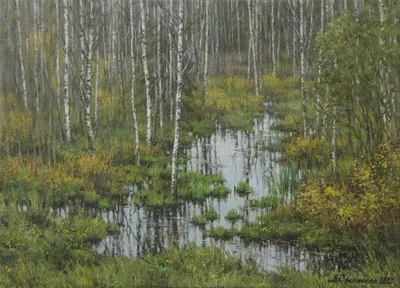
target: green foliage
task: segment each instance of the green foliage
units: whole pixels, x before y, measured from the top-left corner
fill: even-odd
[[[208,234],[208,236],[213,238],[220,239],[229,239],[233,237],[234,236],[234,232],[230,230],[228,230],[221,226],[217,226],[219,227],[211,228],[211,229]]]
[[[241,216],[235,209],[231,209],[233,210],[228,211],[227,216],[226,214],[225,219],[233,223],[239,220],[244,218],[242,214]]]
[[[399,188],[400,166],[400,151],[396,148],[391,148],[387,145],[383,145],[377,154],[374,155],[371,162],[366,162],[362,160],[357,161],[344,179],[340,182],[334,185],[330,184],[322,186],[312,185],[303,185],[301,189],[300,200],[297,205],[299,213],[330,231],[350,231],[353,237],[368,237],[384,239],[390,239],[400,232],[397,219],[400,214],[400,209],[397,192]]]
[[[180,198],[193,201],[204,201],[207,197],[220,198],[224,198],[230,193],[229,189],[224,186],[224,182],[223,178],[219,175],[203,175],[197,171],[192,173],[188,173],[182,174],[179,180],[178,195]]]
[[[294,162],[298,163],[304,167],[308,169],[315,167],[322,167],[326,166],[329,162],[330,154],[325,152],[330,150],[330,144],[320,139],[313,139],[306,137],[299,137],[296,141],[288,145],[285,151],[284,157],[286,162]]]
[[[161,192],[163,191],[151,190],[140,190],[133,198],[133,204],[137,205],[138,206],[143,206],[151,208],[158,208],[163,207],[174,206],[179,205],[179,200],[169,193]]]
[[[279,202],[278,198],[275,196],[265,196],[260,199],[251,199],[249,203],[249,206],[255,208],[275,208],[278,206]]]
[[[243,181],[239,183],[234,187],[235,192],[240,196],[245,196],[253,192],[252,187],[246,182]]]
[[[198,216],[194,216],[192,219],[192,223],[196,225],[203,225],[207,224],[208,221],[212,222],[218,219],[219,219],[219,215],[215,210],[211,210],[206,212],[205,212]]]

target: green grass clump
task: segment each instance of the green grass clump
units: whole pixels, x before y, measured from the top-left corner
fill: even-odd
[[[278,206],[279,202],[278,198],[275,196],[265,196],[260,199],[251,199],[249,203],[249,206],[253,208],[266,208],[270,207],[271,208],[275,208]]]
[[[228,230],[221,226],[218,227],[214,228],[213,228],[209,231],[208,236],[213,238],[220,239],[229,239],[233,237],[234,236],[234,232],[230,230]]]
[[[210,211],[205,212],[198,216],[194,216],[192,219],[192,223],[195,225],[203,225],[207,224],[208,221],[212,221],[211,222],[216,220],[219,218],[219,214],[214,210],[210,210]]]
[[[239,183],[234,189],[239,196],[244,196],[249,194],[253,191],[250,185],[246,182],[243,181]]]
[[[241,219],[243,219],[243,216],[238,213],[235,209],[233,209],[229,211],[225,217],[225,219],[231,222],[235,222]]]
[[[197,171],[193,173],[187,173],[182,175],[179,181],[180,181],[178,189],[178,196],[183,199],[193,201],[203,201],[209,197],[216,198],[225,198],[229,194],[230,190],[225,187],[223,178],[219,175],[203,175]]]
[[[222,185],[217,185],[216,187],[212,189],[210,194],[213,198],[224,199],[228,196],[231,191],[230,189]]]
[[[151,208],[163,207],[170,206],[174,206],[179,205],[179,201],[177,198],[170,194],[164,193],[160,191],[154,190],[141,190],[134,196],[132,200],[133,204],[139,206],[143,206]]]

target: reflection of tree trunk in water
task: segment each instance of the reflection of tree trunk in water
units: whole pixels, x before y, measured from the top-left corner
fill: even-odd
[[[250,133],[246,133],[247,141],[247,147],[246,156],[247,160],[246,171],[246,182],[249,183],[250,170],[251,166],[251,150],[250,137]]]
[[[186,201],[181,209],[173,208],[172,213],[177,215],[181,216],[179,217],[185,219],[188,217],[184,217],[187,215],[187,207],[188,203]],[[174,240],[178,242],[176,243],[179,243],[179,235],[174,234]],[[186,233],[183,233],[183,242],[184,244],[187,243],[186,238]],[[187,221],[185,221],[185,231],[187,231]],[[179,215],[179,210],[182,213]],[[178,217],[177,218],[178,220]]]
[[[179,239],[178,229],[179,209],[174,209],[173,212],[173,214],[171,218],[172,220],[172,232],[174,236],[175,237],[173,238],[178,237],[178,241]]]
[[[213,174],[213,165],[212,158],[211,143],[211,137],[207,137],[208,143],[208,154],[209,154],[208,156],[209,158],[207,162],[209,163],[210,169],[210,174]]]
[[[196,171],[200,171],[202,174],[202,167],[200,167],[200,159],[199,146],[201,143],[200,144],[200,140],[201,139],[197,138],[196,143]]]
[[[151,228],[154,227],[153,212],[149,211],[148,214],[146,224],[147,227],[146,228],[147,233],[146,236],[146,243],[145,247],[146,247],[145,251],[149,251],[152,252],[154,251],[152,245],[154,241],[154,236]]]
[[[141,256],[142,255],[141,250],[141,244],[140,246],[141,240],[141,227],[142,221],[140,215],[140,210],[138,213],[136,229],[136,241],[137,249],[136,247],[137,252],[137,256]]]
[[[153,222],[154,232],[154,249],[157,253],[158,252],[161,250],[161,245],[160,238],[161,240],[160,230],[161,224],[160,226],[159,220],[160,222],[159,211],[154,211],[154,218]]]
[[[209,174],[208,168],[207,157],[206,140],[206,138],[203,138],[202,141],[203,141],[202,146],[202,150],[204,165],[204,174],[207,175]]]
[[[218,170],[219,166],[218,168],[217,152],[217,137],[218,136],[214,135],[214,158],[215,164],[214,162],[215,168],[215,172],[213,172],[217,174],[218,172]]]

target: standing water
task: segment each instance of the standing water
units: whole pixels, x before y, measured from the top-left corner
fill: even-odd
[[[256,199],[276,193],[286,202],[293,198],[294,189],[293,185],[282,185],[280,179],[285,178],[284,182],[295,183],[300,179],[299,170],[282,166],[279,161],[280,154],[266,151],[265,146],[278,136],[270,128],[273,121],[267,114],[263,119],[255,121],[252,132],[237,132],[216,128],[216,132],[210,137],[198,137],[186,152],[189,159],[186,167],[180,167],[188,172],[200,172],[204,174],[220,174],[226,180],[225,185],[233,191],[225,200],[208,200],[202,204],[194,204],[188,201],[176,208],[149,209],[132,205],[124,206],[103,215],[104,221],[113,221],[117,223],[120,229],[120,234],[109,236],[95,248],[98,252],[108,255],[121,255],[131,257],[142,257],[149,253],[156,253],[175,244],[183,247],[192,244],[201,247],[217,246],[228,254],[247,260],[252,260],[262,269],[275,272],[279,266],[285,266],[300,270],[310,269],[320,271],[338,269],[335,259],[329,259],[325,256],[314,256],[305,249],[288,245],[275,245],[269,242],[262,244],[246,244],[237,237],[230,240],[217,240],[207,237],[207,232],[213,227],[222,226],[227,229],[240,228],[243,223],[233,224],[224,219],[229,210],[235,209],[244,215],[248,222],[255,222],[258,216],[266,210],[248,208],[249,200]],[[219,219],[202,227],[191,224],[192,218],[211,208],[219,214]],[[247,182],[253,189],[253,193],[245,197],[241,197],[234,192],[234,187],[241,181]]]

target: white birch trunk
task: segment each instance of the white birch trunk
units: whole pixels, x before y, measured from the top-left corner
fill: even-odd
[[[179,0],[178,15],[178,42],[177,65],[177,89],[176,96],[175,119],[175,125],[174,142],[172,156],[172,165],[171,188],[171,193],[176,194],[177,187],[178,169],[178,153],[179,147],[180,129],[181,107],[181,93],[182,89],[183,69],[182,65],[183,51],[183,39],[182,35],[183,31],[183,0]]]
[[[24,103],[24,107],[27,112],[28,109],[28,102],[27,89],[25,76],[25,72],[24,59],[22,51],[22,42],[21,21],[21,17],[20,13],[19,0],[15,0],[16,17],[17,23],[18,37],[18,46],[19,60],[22,84],[23,99]]]
[[[99,63],[100,59],[99,54],[99,48],[97,45],[96,52],[96,57],[95,84],[94,103],[95,106],[94,109],[95,124],[97,125],[99,124],[98,105],[98,97],[99,79]],[[97,31],[97,35],[99,35],[98,33],[98,29]]]
[[[163,86],[161,68],[161,21],[162,13],[161,8],[157,6],[157,11],[156,15],[157,19],[157,77],[158,85],[159,107],[159,121],[161,133],[163,133],[164,125],[164,99]]]
[[[174,102],[172,90],[173,86],[173,62],[172,64],[173,58],[173,52],[172,31],[173,27],[172,20],[170,18],[169,23],[168,43],[169,55],[169,64],[168,68],[169,78],[169,91],[168,95],[170,102],[170,120],[173,121]],[[169,11],[170,17],[172,17],[173,13],[173,0],[169,0]]]
[[[256,96],[259,96],[258,75],[257,71],[256,54],[255,45],[254,34],[253,19],[251,7],[251,1],[249,0],[247,0],[249,16],[249,20],[250,40],[250,46],[252,54],[253,61],[254,75],[255,84]]]
[[[145,76],[146,94],[146,115],[147,119],[146,138],[146,144],[150,146],[151,144],[151,109],[150,88],[149,71],[148,66],[147,53],[146,30],[146,18],[145,13],[146,13],[144,5],[144,0],[140,0],[140,4],[141,26],[141,43],[142,53],[143,67]]]
[[[64,0],[64,43],[65,41],[64,48],[64,55],[65,53],[64,62],[64,113],[65,127],[66,139],[68,143],[71,141],[70,120],[69,111],[69,19],[68,12],[69,8],[68,4],[68,0]]]
[[[303,122],[304,136],[307,136],[307,100],[305,90],[305,54],[304,39],[305,35],[304,10],[304,0],[300,0],[300,41],[301,73],[301,90],[302,98]]]
[[[292,0],[293,18],[293,25],[292,23],[293,30],[292,49],[293,50],[292,61],[293,76],[295,77],[296,75],[297,51],[296,47],[297,41],[295,23],[297,22],[296,15],[296,0]]]
[[[203,73],[202,94],[202,119],[204,119],[204,112],[206,105],[206,98],[207,86],[208,66],[208,60],[209,30],[209,0],[205,0],[206,5],[205,6],[205,31],[204,52],[204,60]]]
[[[321,35],[324,29],[325,13],[324,7],[325,5],[324,1],[326,0],[321,0],[321,15],[320,22],[321,20],[320,27],[320,31]],[[320,121],[320,114],[321,100],[320,93],[318,90],[317,95],[317,103],[316,116],[316,120],[317,126],[319,125]],[[321,80],[322,69],[321,67],[322,55],[321,51],[319,51],[318,75],[317,81],[319,85],[320,86]],[[319,86],[319,91],[321,88],[321,86],[320,88]]]
[[[275,76],[276,72],[276,64],[275,45],[275,0],[271,0],[271,30],[272,44],[271,42],[272,48],[272,59],[273,73]]]
[[[131,106],[133,122],[134,127],[135,139],[135,151],[136,161],[138,165],[140,164],[139,145],[139,134],[138,127],[136,110],[135,101],[135,67],[134,44],[134,28],[133,5],[133,1],[135,0],[130,0],[130,24],[131,40],[130,44],[131,67],[132,76],[131,81]]]
[[[91,69],[93,50],[93,41],[94,36],[93,21],[94,16],[93,11],[93,0],[88,0],[90,1],[89,24],[89,37],[87,53],[86,69],[85,98],[85,115],[84,113],[88,140],[90,152],[95,152],[94,139],[94,135],[91,123],[91,85],[92,73]]]
[[[57,106],[59,113],[60,111],[60,88],[61,84],[60,67],[60,37],[59,33],[60,33],[59,13],[59,0],[55,0],[56,10],[56,27],[57,33],[56,46],[56,90]]]
[[[116,53],[117,55],[116,40],[116,18],[117,13],[115,12],[117,5],[115,2],[115,0],[112,0],[112,14],[111,12],[112,18],[111,24],[112,26],[112,35],[111,39],[112,55],[112,81],[112,88],[114,92],[114,85],[113,85],[116,79],[116,70],[117,58]]]
[[[238,40],[237,38],[238,43],[239,61],[240,65],[242,62],[241,49],[240,32],[240,22],[239,5],[239,0],[236,0],[236,12],[237,30],[237,34]]]
[[[276,58],[275,56],[276,62],[276,69],[277,71],[280,67],[280,62],[281,44],[281,27],[282,23],[281,14],[281,1],[278,1],[277,4],[277,21],[274,22],[277,23],[275,29],[277,32],[277,36],[278,42],[277,40]]]
[[[80,50],[80,95],[81,103],[80,101],[81,114],[84,118],[85,112],[85,100],[84,98],[86,93],[85,88],[86,88],[85,83],[85,71],[86,67],[85,58],[85,43],[84,22],[83,0],[79,0],[79,28]]]
[[[35,95],[35,106],[36,112],[38,115],[39,111],[39,91],[38,70],[38,39],[37,35],[38,21],[37,16],[38,18],[37,9],[37,4],[38,6],[37,0],[33,0],[33,14],[34,22],[33,26],[34,48],[34,75]]]

